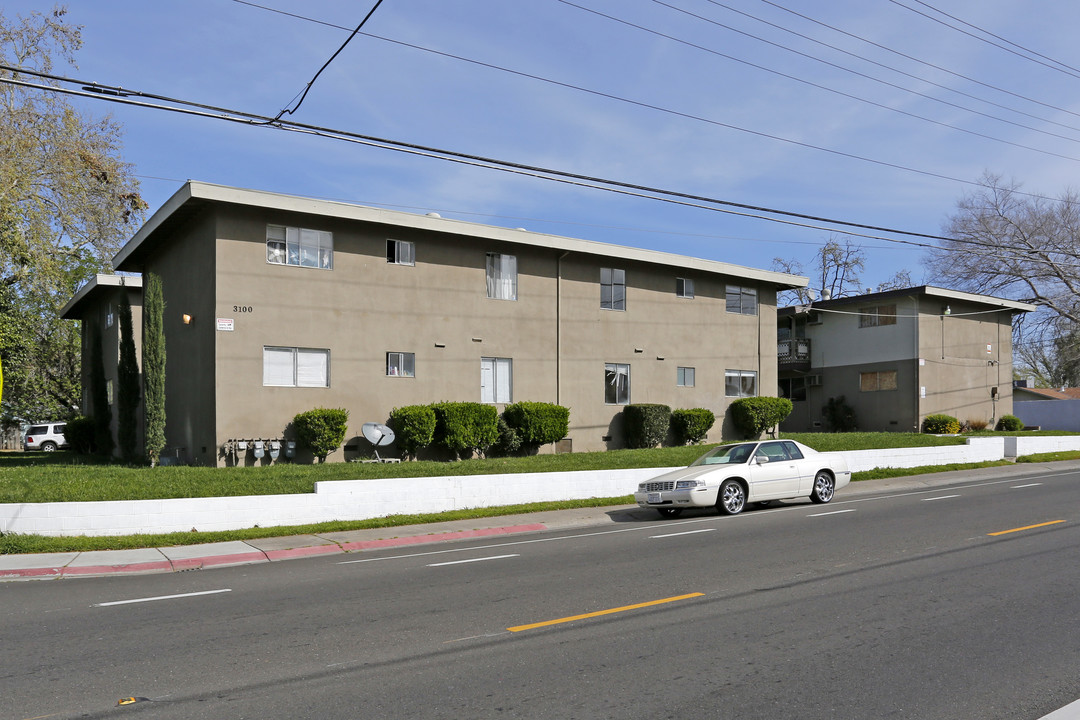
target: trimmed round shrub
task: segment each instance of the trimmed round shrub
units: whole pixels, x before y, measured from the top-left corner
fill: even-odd
[[[523,444],[519,431],[508,424],[504,417],[499,417],[497,422],[498,428],[498,437],[494,444],[485,450],[485,456],[500,457],[510,456],[517,452]]]
[[[997,422],[995,429],[1000,431],[1015,432],[1023,430],[1024,426],[1024,422],[1015,415],[1005,414]]]
[[[429,405],[412,405],[393,409],[389,416],[389,424],[395,434],[395,441],[402,453],[410,459],[415,459],[418,451],[428,446],[433,442],[436,425],[436,418],[434,410]]]
[[[298,414],[294,417],[293,422],[298,442],[312,453],[321,463],[325,462],[327,455],[337,449],[344,440],[347,429],[349,413],[344,409],[318,408]]]
[[[732,402],[730,407],[733,421],[736,427],[748,437],[758,438],[767,430],[776,426],[790,415],[793,409],[793,404],[789,399],[772,397],[746,397]]]
[[[569,409],[553,403],[537,402],[518,402],[506,406],[503,415],[506,423],[518,433],[522,444],[537,446],[557,442],[568,435],[569,419]]]
[[[431,405],[436,417],[435,442],[455,454],[458,458],[481,452],[495,443],[498,437],[498,414],[494,406],[473,402],[442,402]]]
[[[921,431],[926,434],[957,434],[960,430],[960,424],[957,418],[946,414],[935,414],[927,416],[924,420],[921,427]]]
[[[701,443],[715,422],[715,416],[713,412],[705,408],[693,408],[691,409],[677,409],[672,412],[670,424],[677,443],[681,445]]]
[[[84,416],[77,416],[67,422],[64,433],[65,438],[75,452],[81,454],[91,454],[94,450],[94,445],[96,430],[94,419]]]
[[[623,409],[625,440],[629,448],[652,448],[663,442],[670,426],[671,410],[669,406],[660,404],[630,404]]]

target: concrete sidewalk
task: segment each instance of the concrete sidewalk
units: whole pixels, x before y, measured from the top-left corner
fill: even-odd
[[[377,549],[447,542],[464,539],[657,520],[655,512],[632,505],[553,511],[387,528],[369,529],[313,535],[290,536],[185,546],[107,551],[10,555],[0,555],[0,581],[67,578],[121,574],[160,573],[270,562],[322,555],[352,553]],[[835,502],[873,493],[913,492],[960,483],[1007,479],[1046,472],[1057,473],[1080,470],[1080,460],[1054,463],[1029,464],[947,472],[853,483],[839,491]]]

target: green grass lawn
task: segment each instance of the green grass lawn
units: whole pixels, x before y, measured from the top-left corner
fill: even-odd
[[[0,502],[45,502],[173,498],[302,493],[314,492],[314,482],[353,479],[564,471],[677,466],[689,464],[713,445],[458,461],[453,463],[425,461],[392,464],[332,463],[321,465],[282,464],[256,468],[125,467],[67,453],[0,452]],[[301,526],[258,528],[216,532],[193,532],[112,537],[51,537],[17,534],[0,534],[0,554],[103,550],[182,545],[408,525],[582,507],[600,507],[633,503],[632,494],[621,497],[472,509],[425,515],[402,515],[358,521],[340,521]],[[965,437],[939,437],[912,433],[782,434],[821,451],[833,451],[963,444]],[[854,474],[854,481],[1008,464],[1003,462],[902,469],[882,469]],[[1032,456],[1031,461],[1080,459],[1080,452]]]

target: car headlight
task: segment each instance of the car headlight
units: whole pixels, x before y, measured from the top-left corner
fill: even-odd
[[[643,492],[647,491],[647,483],[644,482],[639,484],[638,489],[639,492]]]
[[[696,479],[694,480],[683,480],[677,481],[675,488],[678,490],[687,489],[692,489],[696,487],[700,487],[705,485],[704,480]]]

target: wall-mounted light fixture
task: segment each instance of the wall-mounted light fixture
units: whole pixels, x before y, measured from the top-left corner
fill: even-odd
[[[187,325],[191,324],[193,320],[193,316],[185,313],[181,315],[183,324]]]
[[[947,316],[952,314],[951,313],[951,307],[947,305],[943,310],[942,314]]]

